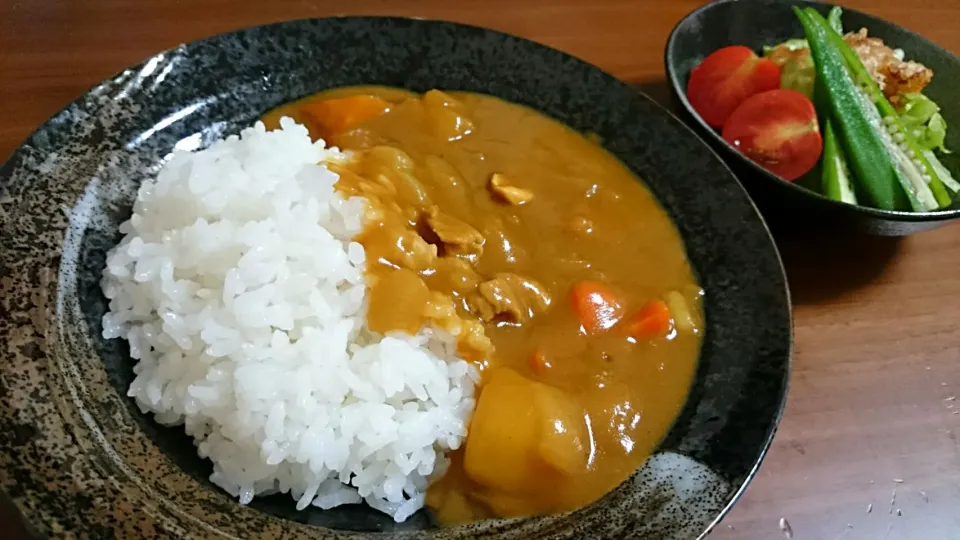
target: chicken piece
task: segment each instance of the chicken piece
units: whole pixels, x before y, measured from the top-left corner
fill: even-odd
[[[418,271],[430,267],[437,256],[437,247],[430,244],[414,231],[406,230],[399,237],[396,242],[397,254],[395,263],[402,267]]]
[[[405,268],[419,272],[434,265],[437,255],[437,246],[430,244],[415,231],[406,228],[392,219],[383,225],[376,227],[364,234],[363,242],[367,255],[376,254],[374,258],[369,259],[369,263],[375,265],[382,265],[395,268]],[[381,220],[388,212],[387,208],[374,205],[375,210],[368,214],[368,220],[375,212]]]
[[[458,257],[441,257],[436,260],[428,282],[434,290],[446,290],[461,293],[474,291],[483,278],[469,261]]]
[[[492,279],[481,283],[478,287],[479,296],[486,304],[475,299],[472,305],[476,307],[475,314],[483,320],[488,321],[501,315],[511,322],[521,323],[533,317],[536,313],[545,311],[550,304],[551,299],[544,287],[535,281],[512,273],[502,273],[497,275]]]
[[[484,322],[489,322],[498,314],[494,307],[483,295],[478,292],[472,292],[464,295],[465,304],[469,312]]]
[[[458,255],[471,255],[480,256],[483,251],[484,237],[479,231],[463,221],[441,212],[434,206],[427,212],[425,220],[426,224],[442,243],[447,253]]]
[[[511,185],[507,177],[500,173],[494,173],[489,180],[488,187],[491,192],[495,197],[512,205],[522,205],[531,201],[534,196],[533,192],[527,189],[519,188]]]
[[[845,34],[844,39],[858,55],[867,70],[883,92],[893,105],[897,106],[904,94],[921,92],[930,82],[933,76],[933,71],[922,64],[912,61],[903,60],[879,38],[869,37],[867,29],[863,28],[858,32]]]

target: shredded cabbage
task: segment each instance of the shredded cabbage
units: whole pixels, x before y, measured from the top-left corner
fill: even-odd
[[[960,192],[960,182],[953,178],[952,174],[950,172],[939,160],[932,150],[924,150],[923,154],[932,167],[943,184],[955,193]]]

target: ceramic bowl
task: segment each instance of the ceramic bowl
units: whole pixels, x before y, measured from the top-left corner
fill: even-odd
[[[688,539],[703,535],[734,502],[753,474],[775,431],[786,394],[791,343],[790,302],[778,253],[762,220],[737,181],[716,155],[684,125],[651,100],[597,68],[550,48],[489,30],[450,23],[396,18],[332,18],[290,22],[242,30],[165,51],[97,86],[41,126],[0,170],[0,351],[0,485],[39,533],[95,537],[182,538],[451,539],[498,536],[503,538]],[[436,88],[482,92],[535,108],[579,130],[598,133],[604,145],[645,181],[680,229],[690,260],[705,291],[706,329],[697,375],[686,405],[654,456],[633,476],[595,504],[565,515],[490,521],[455,527],[437,527],[426,510],[400,525],[362,505],[297,512],[289,495],[267,496],[245,507],[210,483],[211,464],[200,458],[182,428],[164,428],[140,412],[125,392],[134,375],[125,342],[101,339],[101,318],[107,306],[98,284],[107,251],[118,239],[117,227],[129,214],[138,184],[156,172],[174,148],[195,149],[239,130],[279,104],[329,88],[357,84],[389,85],[420,91]]]
[[[740,154],[701,119],[685,97],[690,71],[714,50],[731,45],[744,45],[758,51],[765,45],[776,45],[790,38],[803,37],[803,30],[791,6],[812,6],[825,15],[833,5],[818,2],[769,0],[721,0],[710,3],[687,15],[673,30],[666,45],[665,60],[667,74],[673,95],[685,118],[721,155],[743,182],[767,219],[775,226],[812,228],[835,232],[839,229],[852,229],[879,235],[902,236],[934,228],[960,218],[960,196],[956,196],[950,208],[928,213],[889,211],[838,202],[772,174]],[[944,107],[941,113],[948,123],[947,148],[960,149],[960,108],[955,97],[960,80],[960,58],[918,35],[890,22],[844,7],[843,16],[844,28],[851,31],[867,28],[870,35],[883,39],[886,44],[904,49],[907,58],[918,61],[933,69],[935,76],[924,93]],[[954,153],[942,159],[955,178],[960,178],[960,154]]]

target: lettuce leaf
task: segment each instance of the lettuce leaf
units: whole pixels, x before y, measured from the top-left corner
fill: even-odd
[[[925,150],[938,150],[945,153],[950,152],[944,147],[947,127],[944,117],[940,114],[940,107],[930,99],[921,93],[903,95],[903,106],[900,116],[903,123],[912,133],[918,144]]]
[[[960,192],[960,182],[953,178],[949,170],[938,159],[932,150],[924,150],[923,154],[930,164],[943,184],[953,191],[955,193]]]
[[[814,92],[816,73],[814,62],[809,52],[809,45],[806,39],[795,37],[773,47],[767,46],[763,47],[764,56],[769,58],[781,67],[781,87],[797,91],[805,95],[812,100]],[[842,36],[842,9],[836,6],[830,9],[828,16],[828,21],[831,27]]]
[[[783,48],[789,51],[794,51],[802,49],[808,49],[809,47],[807,40],[803,38],[794,38],[786,41],[775,46],[764,46],[763,49],[764,56],[768,56],[779,48]]]
[[[813,99],[814,84],[816,76],[814,63],[805,39],[792,39],[773,47],[764,47],[764,56],[772,61],[781,68],[781,87],[797,91]]]
[[[787,89],[798,91],[813,100],[816,75],[815,65],[811,55],[808,54],[797,57],[785,63],[781,68],[781,87]]]
[[[922,94],[916,93],[903,95],[904,106],[900,116],[904,123],[910,125],[922,125],[927,123],[941,109],[938,105],[930,99]]]

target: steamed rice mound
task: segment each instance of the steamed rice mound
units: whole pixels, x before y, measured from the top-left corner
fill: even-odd
[[[195,440],[200,455],[213,461],[211,480],[245,504],[257,495],[289,491],[301,510],[312,504],[324,509],[363,500],[401,522],[422,507],[428,481],[445,470],[444,452],[460,447],[474,403],[475,369],[457,356],[453,337],[426,327],[417,336],[373,334],[365,325],[364,249],[351,239],[361,231],[366,204],[362,198],[343,199],[333,188],[338,178],[325,164],[350,157],[311,141],[306,128],[284,118],[280,130],[267,132],[262,123],[196,153],[176,152],[154,180],[142,184],[130,219],[121,226],[122,240],[109,254],[102,285],[111,308],[102,320],[105,338],[125,337],[137,362],[128,395],[163,425],[181,424]]]

